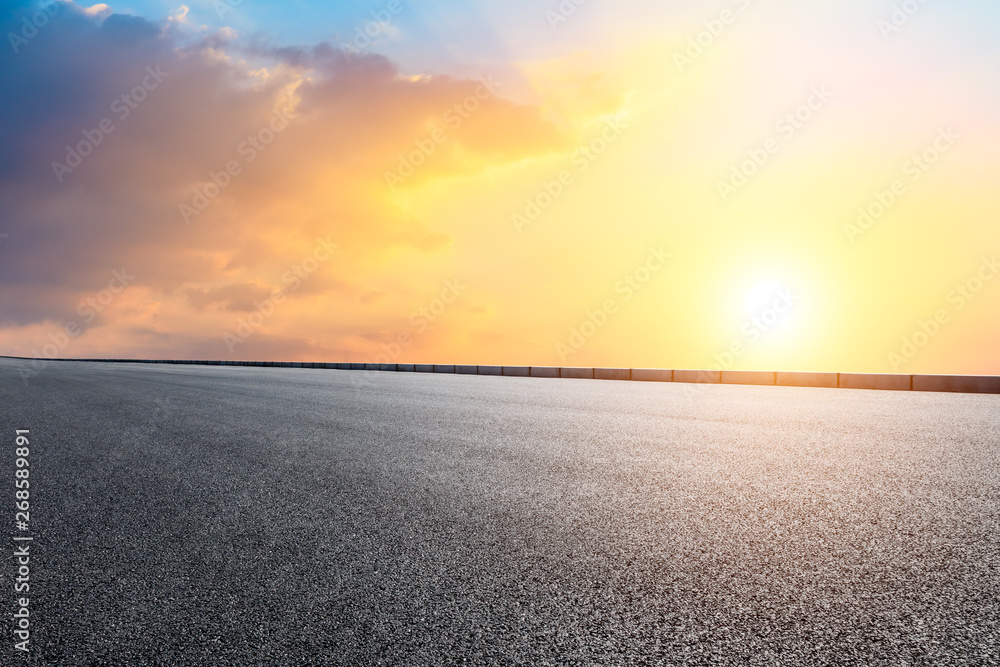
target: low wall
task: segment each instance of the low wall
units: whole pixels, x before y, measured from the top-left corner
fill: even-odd
[[[578,367],[453,365],[449,364],[394,364],[351,362],[294,362],[272,361],[195,360],[94,359],[46,359],[42,361],[64,361],[122,363],[140,363],[225,366],[432,373],[537,378],[567,378],[624,381],[725,384],[736,385],[774,385],[790,387],[840,388],[845,389],[1000,394],[1000,376],[922,375],[753,371]],[[36,361],[40,359],[0,355],[4,358]]]

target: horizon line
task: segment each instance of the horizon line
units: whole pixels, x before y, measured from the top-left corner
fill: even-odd
[[[859,373],[791,371],[765,371],[710,369],[703,370],[608,367],[572,367],[550,366],[432,364],[353,362],[313,362],[91,358],[43,358],[0,355],[0,358],[39,362],[44,366],[53,361],[69,361],[99,363],[140,363],[188,365],[284,368],[360,371],[429,373],[562,379],[585,379],[698,384],[750,385],[906,391],[1000,394],[1000,376],[979,375]]]

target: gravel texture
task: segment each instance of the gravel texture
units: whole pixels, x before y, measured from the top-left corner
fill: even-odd
[[[61,665],[977,665],[1000,664],[1000,396],[775,387],[690,385],[316,370],[52,362],[25,383],[17,374],[24,363],[0,358],[0,474],[13,480],[14,428],[31,429],[32,639],[29,657],[14,653],[9,614],[0,664]],[[3,609],[12,609],[14,561],[9,555],[2,570]],[[13,482],[3,481],[9,514],[13,526]]]

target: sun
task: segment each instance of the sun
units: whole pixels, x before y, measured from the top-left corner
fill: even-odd
[[[781,296],[788,291],[786,287],[780,283],[776,281],[769,280],[760,282],[754,285],[750,290],[747,296],[746,301],[747,310],[751,316],[757,315],[766,309],[771,308],[776,300],[780,300]]]
[[[758,282],[751,287],[746,297],[746,310],[745,319],[741,331],[746,338],[749,347],[769,348],[776,351],[787,352],[788,346],[798,339],[802,324],[801,299],[797,291],[786,283],[771,279]]]

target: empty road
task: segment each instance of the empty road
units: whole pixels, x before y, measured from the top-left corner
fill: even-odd
[[[1000,663],[1000,396],[743,386],[717,386],[315,370],[53,362],[25,383],[17,374],[23,362],[0,358],[0,490],[8,514],[5,553],[13,551],[15,429],[31,430],[31,652],[15,651],[11,615],[4,613],[0,664],[59,665],[980,665]],[[0,605],[14,610],[15,558],[8,555],[2,567]]]

